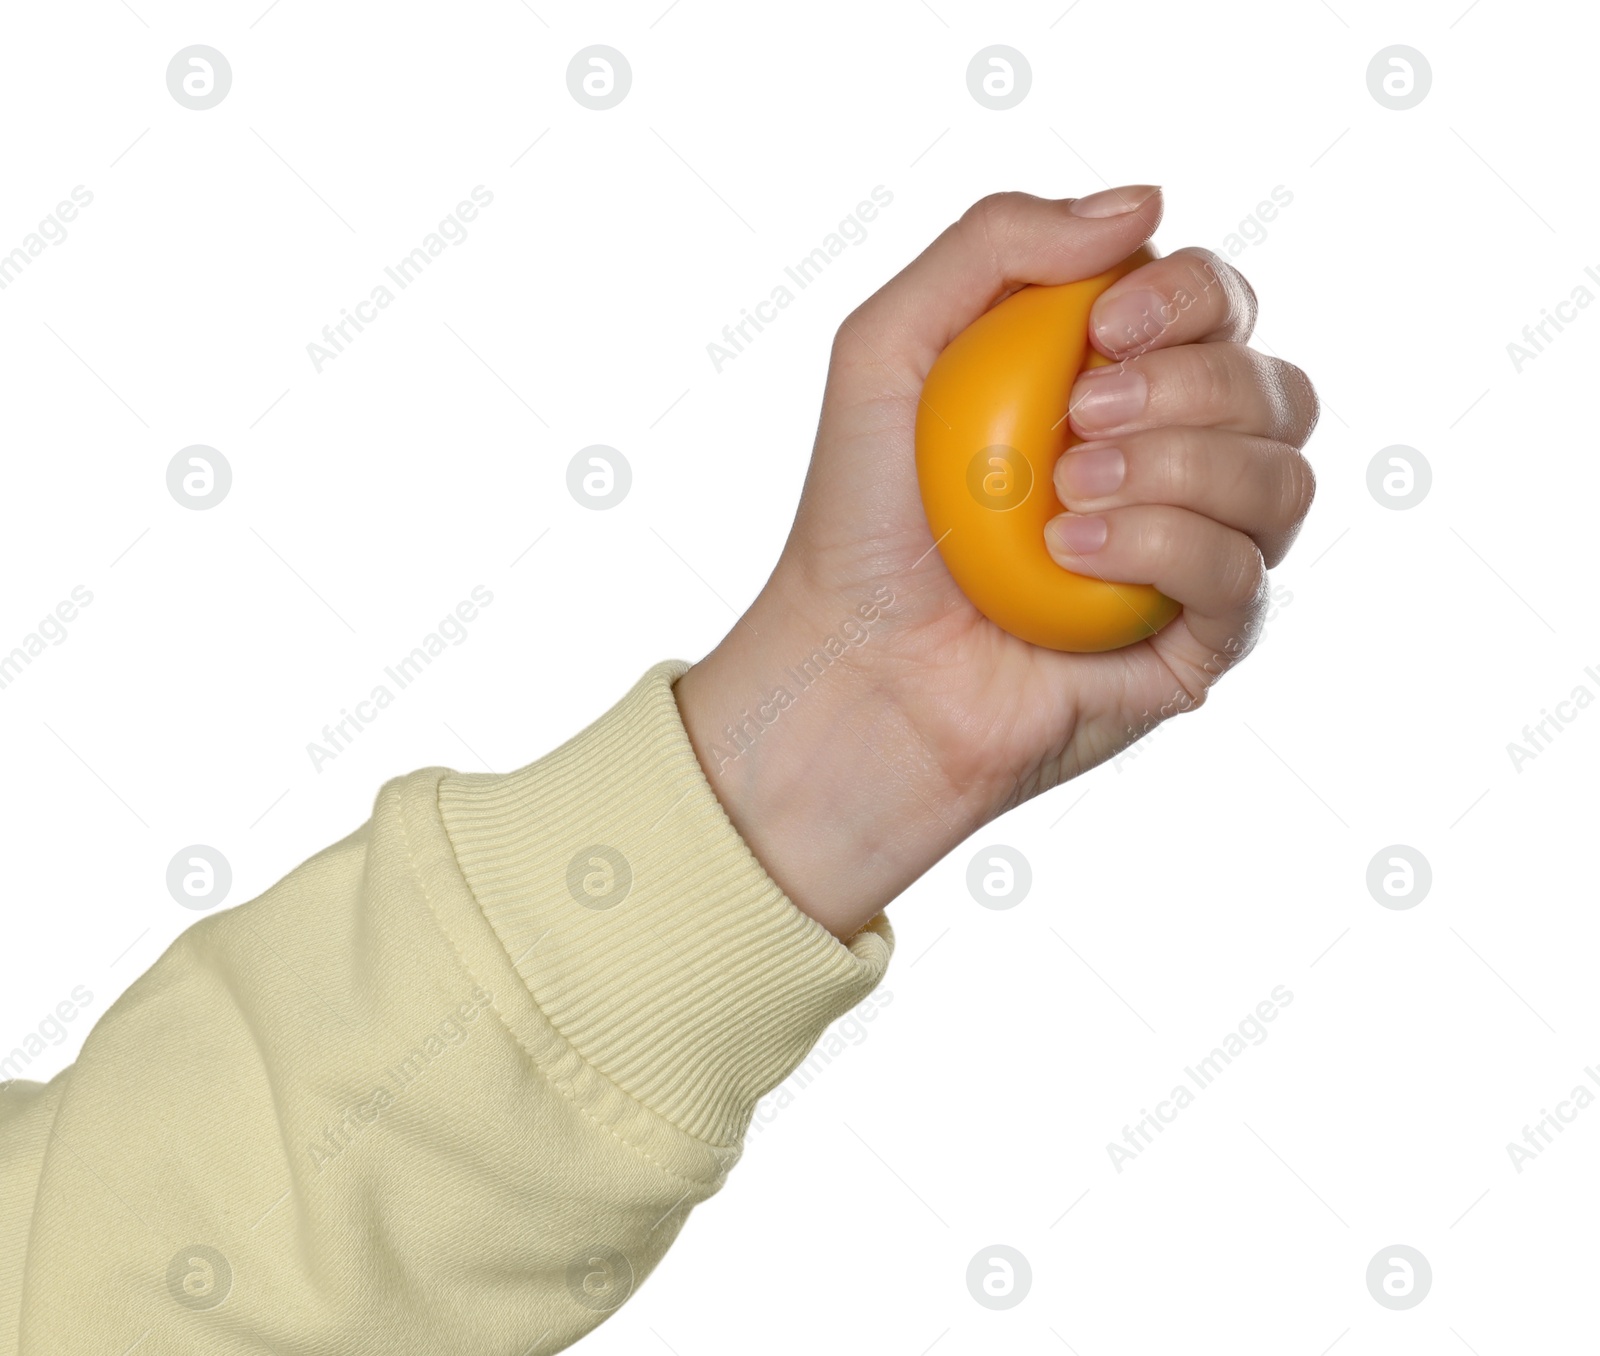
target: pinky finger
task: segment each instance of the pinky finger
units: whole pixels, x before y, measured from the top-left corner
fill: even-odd
[[[1090,515],[1064,513],[1051,520],[1045,530],[1046,545],[1056,562],[1071,571],[1112,582],[1150,584],[1183,606],[1183,618],[1194,654],[1171,656],[1197,668],[1218,661],[1230,663],[1248,653],[1258,635],[1265,610],[1267,570],[1260,550],[1250,536],[1192,511],[1166,505],[1136,505]]]

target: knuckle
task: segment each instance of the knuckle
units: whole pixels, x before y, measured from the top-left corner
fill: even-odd
[[[1193,247],[1184,252],[1188,280],[1192,291],[1201,296],[1206,296],[1219,291],[1224,297],[1229,289],[1229,275],[1233,270],[1214,251],[1201,247]]]
[[[1309,461],[1296,449],[1289,449],[1283,460],[1285,481],[1284,500],[1292,522],[1297,524],[1307,516],[1314,500],[1316,491],[1316,478],[1314,469]]]
[[[1174,557],[1175,543],[1171,514],[1161,511],[1151,511],[1139,515],[1140,528],[1136,545],[1138,556],[1154,561],[1169,561]]]
[[[1214,671],[1209,660],[1207,665],[1185,666],[1178,675],[1180,690],[1171,701],[1171,715],[1188,714],[1198,710],[1207,702],[1211,688],[1220,676],[1220,670]]]
[[[829,359],[830,367],[839,367],[853,351],[861,346],[859,336],[864,327],[870,326],[872,315],[868,301],[864,302],[845,316],[834,333],[831,345]]]
[[[1010,232],[1017,218],[1020,202],[1026,196],[1016,191],[1001,191],[986,195],[973,203],[962,215],[959,224],[985,242],[992,250],[996,241],[1004,239]]]
[[[1244,377],[1233,345],[1219,343],[1195,345],[1188,348],[1183,394],[1187,403],[1209,416],[1222,416],[1236,409],[1244,386]]]
[[[1001,250],[996,242],[1005,239],[1007,220],[1011,210],[1005,203],[1007,193],[994,193],[978,199],[961,215],[955,229],[971,243],[971,247],[987,260],[990,271],[998,275],[1001,270]]]
[[[1321,401],[1309,376],[1303,369],[1289,361],[1278,359],[1278,382],[1287,402],[1297,415],[1296,428],[1304,428],[1299,440],[1304,443],[1321,419]]]
[[[843,318],[833,334],[828,357],[828,373],[830,381],[840,380],[848,373],[870,370],[879,366],[887,358],[892,360],[896,351],[896,334],[892,315],[878,304],[874,296],[863,302]]]
[[[1170,502],[1177,505],[1190,505],[1204,488],[1199,470],[1202,458],[1201,436],[1197,430],[1185,427],[1174,427],[1163,430],[1157,445],[1161,486]]]
[[[1268,592],[1268,567],[1262,551],[1253,539],[1240,532],[1230,531],[1206,556],[1203,567],[1207,576],[1207,593],[1215,612],[1244,616],[1247,620],[1263,608]]]
[[[1243,332],[1248,334],[1253,332],[1259,315],[1259,301],[1254,288],[1247,276],[1229,264],[1229,270],[1236,284],[1237,294],[1236,306],[1241,319]]]
[[[1206,703],[1214,686],[1237,660],[1238,655],[1226,649],[1214,652],[1207,660],[1187,662],[1177,673],[1182,694],[1177,700],[1177,714],[1188,713],[1198,709]]]
[[[1258,547],[1252,543],[1239,551],[1229,568],[1230,577],[1225,590],[1226,599],[1238,609],[1248,609],[1262,601],[1266,590],[1268,574],[1264,558]]]
[[[1020,195],[1013,190],[1003,190],[986,194],[973,202],[964,215],[976,218],[991,218],[996,214],[1007,212]]]
[[[1218,325],[1247,335],[1254,327],[1258,311],[1256,296],[1251,284],[1236,267],[1209,248],[1193,247],[1180,253],[1185,255],[1190,284],[1197,296],[1206,299],[1215,311]]]

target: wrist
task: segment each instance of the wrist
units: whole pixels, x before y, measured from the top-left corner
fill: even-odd
[[[701,767],[734,825],[768,873],[796,906],[841,938],[850,936],[985,820],[955,795],[903,709],[873,678],[874,647],[893,624],[893,594],[886,585],[858,602],[803,605],[771,583],[727,637],[674,685],[680,712]]]

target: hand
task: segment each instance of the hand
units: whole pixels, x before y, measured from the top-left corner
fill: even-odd
[[[1234,268],[1204,249],[1185,249],[1133,271],[1099,298],[1091,317],[1095,346],[1117,363],[1081,376],[1071,395],[1071,427],[1084,442],[1060,458],[1054,490],[1067,509],[1046,527],[1046,545],[1063,568],[1113,581],[1152,584],[1183,605],[1179,616],[1153,637],[1122,650],[1074,656],[1038,648],[995,627],[961,593],[933,546],[915,476],[913,430],[921,386],[936,356],[959,331],[1019,286],[1089,278],[1128,256],[1154,232],[1163,208],[1159,189],[1135,186],[1057,202],[1011,192],[982,199],[843,323],[835,339],[815,449],[792,531],[771,577],[738,626],[676,685],[679,705],[697,754],[736,828],[796,905],[845,938],[959,842],[998,815],[1106,760],[1168,717],[1201,706],[1212,683],[1253,648],[1264,614],[1266,570],[1285,556],[1313,499],[1313,473],[1300,452],[1319,416],[1316,395],[1300,369],[1245,347],[1257,314],[1254,292]]]

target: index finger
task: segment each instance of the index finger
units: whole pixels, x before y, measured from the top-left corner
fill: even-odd
[[[1094,346],[1108,357],[1120,359],[1157,348],[1209,341],[1246,342],[1253,329],[1258,309],[1254,292],[1240,272],[1209,249],[1188,246],[1138,268],[1113,284],[1096,302],[1090,317]]]
[[[1150,185],[1107,190],[1083,199],[1049,200],[1018,192],[995,193],[978,201],[916,258],[847,317],[842,330],[873,353],[922,379],[947,343],[1008,293],[1030,283],[1054,284],[1093,277],[1128,257],[1155,232],[1163,206],[1159,189]]]

